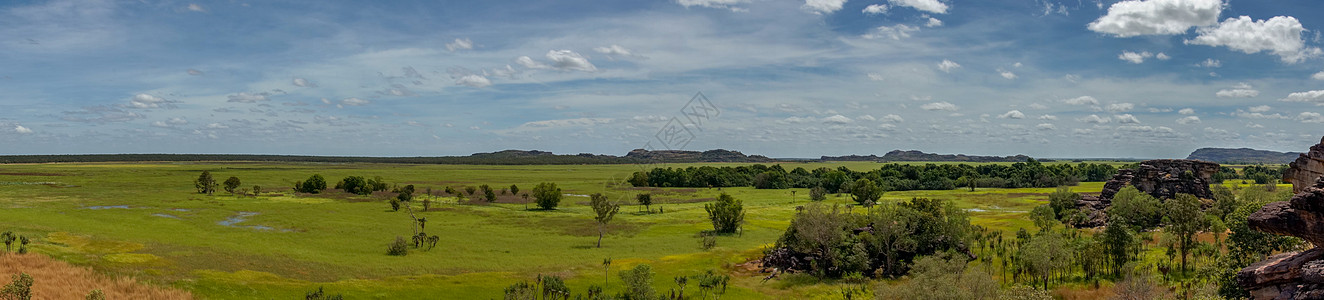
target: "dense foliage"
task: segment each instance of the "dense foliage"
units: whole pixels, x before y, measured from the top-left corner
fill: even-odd
[[[635,172],[628,181],[635,186],[668,187],[729,187],[750,186],[763,189],[800,188],[822,187],[829,193],[849,192],[852,184],[862,179],[867,179],[887,191],[922,190],[949,190],[959,186],[976,187],[1052,187],[1075,184],[1081,181],[1105,181],[1115,174],[1117,169],[1110,165],[1089,163],[1045,165],[1031,159],[1025,162],[1006,165],[991,164],[978,166],[963,164],[885,164],[875,170],[860,172],[842,166],[836,169],[822,168],[808,170],[798,167],[787,172],[781,165],[768,166],[761,164],[732,167],[714,167],[710,166],[679,168],[655,168],[645,172]]]
[[[337,183],[334,187],[336,189],[340,189],[348,193],[363,195],[368,195],[376,191],[384,191],[388,188],[386,182],[379,176],[372,179],[366,179],[361,176],[348,176]]]
[[[326,180],[319,174],[314,174],[307,180],[295,182],[294,190],[301,193],[309,193],[314,194],[319,193],[327,188]]]
[[[716,201],[710,204],[706,204],[705,208],[714,227],[714,232],[719,233],[734,233],[739,230],[744,221],[745,215],[742,202],[727,194],[723,193],[718,197]]]
[[[537,184],[533,189],[532,195],[535,199],[536,204],[541,208],[545,210],[555,209],[558,206],[562,196],[562,190],[554,183],[545,182]]]

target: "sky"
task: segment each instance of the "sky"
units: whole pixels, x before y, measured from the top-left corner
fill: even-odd
[[[1324,2],[1309,0],[982,1],[960,0],[381,1],[133,1],[61,0],[0,2],[0,154],[205,153],[379,156],[442,156],[515,149],[622,155],[634,148],[686,150],[728,149],[774,157],[882,154],[895,149],[986,155],[1025,155],[1053,158],[1086,157],[1181,158],[1200,147],[1238,147],[1301,152],[1324,137],[1324,54],[1321,50]]]

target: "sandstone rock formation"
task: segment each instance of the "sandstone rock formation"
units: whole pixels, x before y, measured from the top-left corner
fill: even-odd
[[[1178,193],[1191,194],[1203,199],[1213,199],[1209,186],[1212,176],[1219,171],[1219,164],[1196,160],[1170,159],[1142,161],[1136,169],[1122,169],[1110,180],[1106,182],[1099,196],[1084,195],[1077,203],[1077,207],[1086,213],[1087,219],[1076,226],[1085,227],[1097,227],[1105,225],[1107,218],[1105,210],[1111,204],[1111,200],[1116,193],[1126,186],[1134,186],[1139,190],[1161,200],[1175,198]]]
[[[1283,179],[1293,184],[1293,192],[1298,193],[1315,182],[1315,179],[1324,174],[1324,139],[1322,139],[1320,144],[1312,146],[1308,152],[1300,154],[1295,161],[1290,163],[1290,168],[1284,175]]]
[[[1306,251],[1286,253],[1273,256],[1241,270],[1236,277],[1238,285],[1251,292],[1253,299],[1324,299],[1324,249],[1316,247]],[[1248,217],[1248,224],[1252,229],[1269,233],[1299,237],[1315,245],[1324,245],[1324,178],[1316,178],[1314,185],[1304,187],[1288,201],[1270,203]]]

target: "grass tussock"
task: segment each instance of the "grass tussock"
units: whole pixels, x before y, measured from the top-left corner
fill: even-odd
[[[32,287],[33,299],[82,299],[93,290],[100,289],[108,299],[194,299],[190,292],[154,286],[138,282],[131,278],[109,278],[88,268],[75,266],[38,254],[2,254],[0,258],[0,278],[7,282],[12,276],[21,272],[33,276],[34,282]]]

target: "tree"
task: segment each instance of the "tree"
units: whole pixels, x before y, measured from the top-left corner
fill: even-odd
[[[619,209],[619,205],[609,201],[607,196],[600,193],[595,193],[590,196],[591,200],[590,204],[595,213],[595,220],[599,226],[599,238],[596,246],[601,249],[601,242],[606,230],[606,226],[612,219]]]
[[[1040,205],[1031,210],[1030,219],[1033,221],[1034,225],[1040,229],[1039,233],[1048,233],[1052,227],[1056,226],[1058,222],[1052,208],[1048,205]]]
[[[199,194],[203,194],[212,195],[214,192],[217,184],[212,176],[209,171],[203,171],[197,180],[195,180],[195,186],[197,189]]]
[[[999,293],[998,288],[998,283],[982,269],[980,265],[967,266],[967,261],[965,257],[954,257],[949,254],[940,254],[921,258],[916,261],[911,272],[911,280],[894,286],[883,284],[877,292],[878,299],[934,299],[939,300],[948,299],[953,300],[976,299],[997,299]]]
[[[519,192],[519,187],[514,184],[512,184],[509,189],[511,195],[517,195]]]
[[[810,201],[822,201],[826,199],[827,190],[823,186],[819,185],[814,187],[810,189]]]
[[[408,245],[404,238],[398,235],[395,240],[388,247],[388,255],[397,256],[406,256],[408,253]]]
[[[349,176],[342,179],[335,187],[349,193],[361,195],[368,195],[372,193],[373,188],[364,177],[358,176]]]
[[[705,205],[705,208],[714,227],[714,232],[719,233],[734,233],[741,227],[745,215],[744,214],[742,202],[723,192],[714,203]]]
[[[0,238],[4,243],[6,247],[6,252],[12,251],[12,244],[16,241],[17,237],[12,231],[5,231],[4,233],[0,233]]]
[[[1163,221],[1165,226],[1164,232],[1173,236],[1181,256],[1181,270],[1185,273],[1188,254],[1196,242],[1194,238],[1197,233],[1206,229],[1208,225],[1200,210],[1201,204],[1198,198],[1189,194],[1177,194],[1176,198],[1166,201],[1164,205],[1165,215]]]
[[[296,184],[296,191],[303,193],[317,194],[326,189],[327,187],[325,179],[319,174],[314,174],[308,179],[304,181],[300,182]]]
[[[1114,276],[1120,277],[1122,274],[1123,266],[1132,259],[1131,253],[1133,248],[1137,241],[1133,234],[1124,223],[1117,219],[1113,219],[1109,221],[1101,234],[1096,236],[1105,248],[1106,263],[1110,268]]]
[[[649,193],[643,193],[636,195],[636,199],[639,204],[645,206],[647,211],[648,210],[651,214],[651,209],[650,207],[652,203],[651,194]]]
[[[1109,216],[1117,216],[1137,231],[1142,231],[1156,227],[1161,220],[1162,214],[1160,211],[1161,207],[1159,201],[1155,198],[1138,190],[1133,186],[1127,186],[1116,193],[1112,200],[1112,205],[1107,210]]]
[[[876,203],[883,194],[882,188],[872,181],[868,179],[859,179],[850,185],[850,192],[854,201],[862,205],[870,206],[874,203]]]
[[[648,264],[640,264],[632,269],[619,272],[618,274],[622,281],[626,286],[626,296],[630,299],[654,299],[655,292],[652,286],[652,278],[654,274]]]
[[[548,210],[555,209],[558,205],[562,196],[562,191],[555,183],[543,182],[534,187],[532,192],[537,205],[544,210]]]
[[[490,203],[495,201],[497,197],[495,193],[492,189],[485,189],[484,192],[484,197],[486,201]]]
[[[239,178],[233,176],[224,181],[223,185],[226,192],[233,194],[235,193],[235,189],[241,185],[241,182]]]
[[[12,282],[4,286],[0,291],[0,299],[11,300],[29,300],[32,296],[32,286],[34,282],[33,278],[29,275],[25,273],[21,273],[12,275]]]
[[[1057,190],[1049,195],[1049,200],[1053,213],[1058,219],[1062,219],[1069,215],[1069,210],[1076,210],[1077,201],[1082,198],[1080,194],[1072,192],[1068,187],[1063,186],[1058,188]]]
[[[254,185],[252,188],[253,195],[255,196],[259,196],[261,193],[261,187],[257,185]]]
[[[476,188],[471,186],[467,186],[466,188],[465,186],[465,192],[469,195],[471,196],[474,195],[477,190]]]

